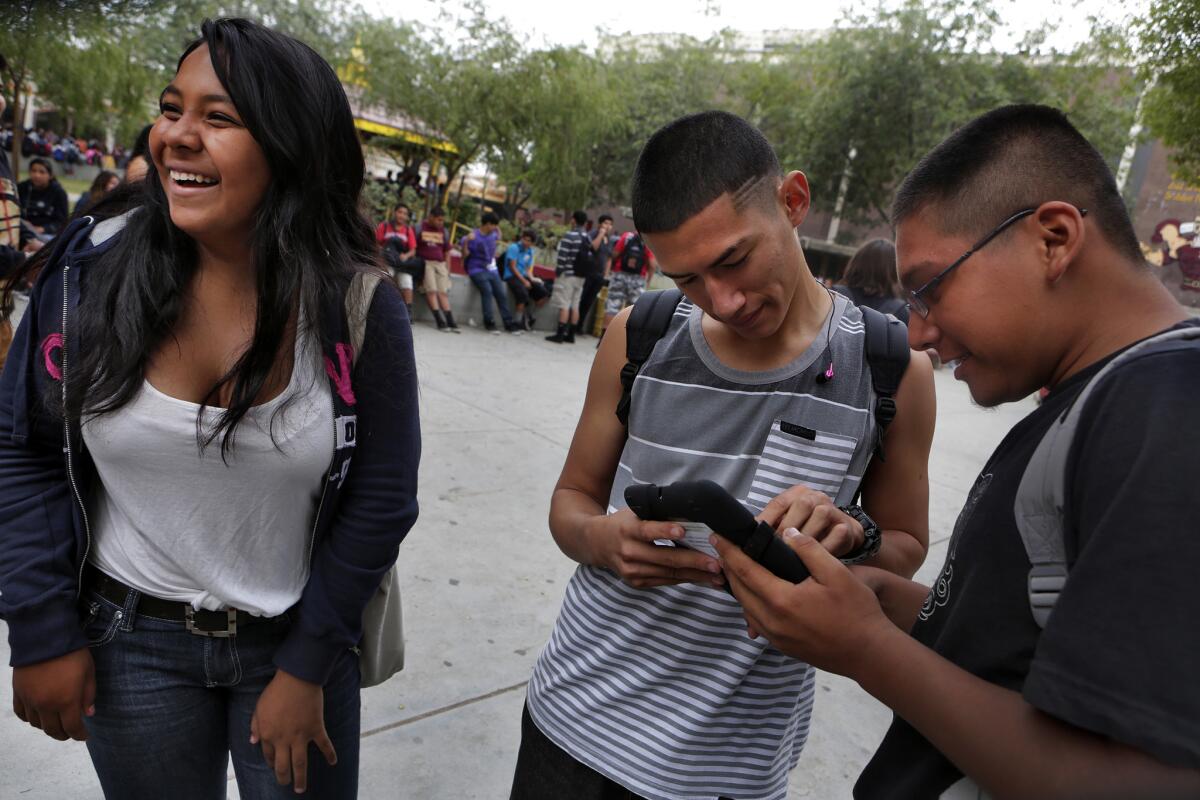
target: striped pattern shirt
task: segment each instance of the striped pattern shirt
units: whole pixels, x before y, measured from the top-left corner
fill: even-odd
[[[551,640],[540,656],[529,686],[528,707],[533,720],[548,737],[576,759],[644,797],[659,800],[714,798],[785,798],[788,772],[797,762],[807,734],[813,703],[813,668],[779,652],[762,639],[748,640],[739,603],[726,591],[690,583],[641,591],[629,587],[607,570],[581,565],[571,579]],[[709,478],[726,487],[756,513],[774,496],[799,482],[820,490],[844,505],[855,493],[872,452],[874,395],[863,355],[863,321],[857,308],[837,294],[830,319],[810,348],[787,366],[766,372],[744,372],[724,366],[710,349],[701,330],[702,312],[685,300],[635,382],[628,435],[610,493],[609,513],[625,505],[622,495],[627,484]],[[822,385],[814,382],[833,357],[836,378]]]
[[[585,247],[590,248],[591,246],[588,234],[583,228],[575,228],[563,235],[558,244],[556,255],[556,277],[576,275],[576,267],[580,252]]]

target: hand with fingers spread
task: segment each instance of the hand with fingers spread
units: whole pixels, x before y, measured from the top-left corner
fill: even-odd
[[[70,739],[85,741],[88,735],[83,719],[95,715],[94,705],[96,690],[94,663],[90,652],[86,647],[53,659],[26,666],[15,667],[13,671],[13,707],[17,717],[59,741]]]
[[[640,520],[630,509],[624,508],[612,514],[592,517],[586,525],[586,538],[592,543],[589,563],[609,569],[634,588],[647,588],[691,582],[717,587],[725,586],[717,560],[705,554],[688,548],[655,545],[655,540],[681,540],[684,534],[683,528],[674,522]]]
[[[812,576],[798,585],[779,579],[754,561],[728,540],[716,535],[712,538],[733,593],[742,605],[751,636],[764,635],[777,649],[821,669],[853,677],[858,666],[865,663],[882,634],[898,631],[884,613],[874,591],[813,538],[791,528],[784,532],[784,538],[801,558]]]
[[[839,509],[828,496],[821,492],[802,485],[796,485],[771,500],[756,519],[767,522],[778,531],[793,528],[821,543],[823,547],[835,556],[844,556],[860,548],[865,540],[865,535],[861,524]]]
[[[280,669],[260,697],[251,720],[251,744],[261,743],[264,760],[271,766],[280,785],[292,784],[296,793],[303,793],[307,788],[307,767],[310,741],[314,743],[331,766],[337,764],[337,756],[333,745],[327,734],[323,719],[323,690],[321,686],[297,678]]]

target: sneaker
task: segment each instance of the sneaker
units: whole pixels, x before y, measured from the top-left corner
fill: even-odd
[[[457,334],[461,334],[461,329],[456,325],[449,325],[446,330],[447,332]]]
[[[524,331],[525,333],[523,326],[515,322],[506,326],[507,333],[517,336],[523,335]]]

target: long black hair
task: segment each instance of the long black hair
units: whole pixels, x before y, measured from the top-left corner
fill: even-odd
[[[316,324],[329,301],[342,298],[352,273],[378,264],[372,229],[360,210],[359,196],[364,180],[364,160],[346,95],[331,66],[304,43],[242,18],[204,21],[200,38],[188,45],[179,64],[200,45],[207,45],[214,71],[267,160],[272,179],[256,215],[252,247],[257,297],[256,323],[250,347],[210,390],[196,420],[202,448],[220,437],[223,458],[233,446],[235,429],[271,376],[298,297],[310,326],[327,345],[329,336]],[[118,409],[140,391],[148,359],[171,334],[179,320],[197,264],[195,241],[171,222],[167,197],[153,167],[140,187],[103,200],[91,213],[99,217],[133,208],[119,241],[87,271],[87,290],[79,312],[80,355],[66,394],[64,412],[73,420]],[[229,404],[210,429],[202,425],[204,411],[224,386],[232,387]]]

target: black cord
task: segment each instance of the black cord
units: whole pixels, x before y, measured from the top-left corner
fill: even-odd
[[[831,336],[832,322],[836,307],[836,303],[832,291],[827,287],[822,284],[822,288],[824,288],[828,295],[831,302],[831,306],[827,323],[826,347],[824,353],[828,355],[829,360],[827,369],[818,375],[816,379],[817,383],[823,384],[833,379],[834,375],[834,365],[831,347]]]

